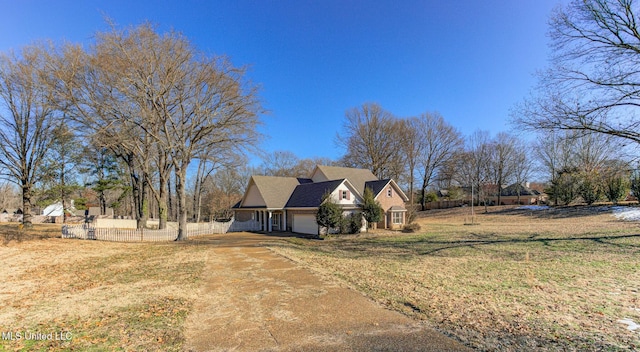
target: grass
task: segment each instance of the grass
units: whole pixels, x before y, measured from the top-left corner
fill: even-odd
[[[640,322],[640,234],[637,224],[617,221],[606,208],[578,207],[533,212],[506,208],[490,208],[490,214],[477,214],[479,226],[464,226],[467,209],[432,211],[419,220],[424,233],[413,235],[400,234],[339,238],[326,241],[297,240],[293,243],[273,247],[276,251],[321,273],[337,277],[386,306],[430,323],[437,329],[475,348],[483,350],[624,350],[640,348],[640,333],[628,331],[618,320],[628,318]]]
[[[93,241],[67,240],[52,237],[59,236],[60,225],[40,225],[27,231],[18,229],[16,225],[4,225],[0,229],[6,241],[0,248],[0,274],[4,278],[0,284],[0,332],[19,334],[23,337],[12,340],[0,340],[0,351],[65,350],[109,351],[122,350],[181,351],[184,341],[183,324],[197,293],[204,264],[202,253],[207,248],[189,243],[180,244],[170,243],[149,244],[145,243],[113,243]],[[52,339],[26,339],[31,334],[52,335]]]
[[[323,275],[336,277],[382,304],[420,320],[472,347],[482,350],[640,350],[640,332],[629,332],[618,320],[628,318],[640,323],[640,230],[637,223],[617,221],[605,207],[572,207],[541,211],[524,211],[511,208],[490,208],[490,214],[477,213],[477,226],[464,226],[469,209],[426,212],[419,222],[423,230],[418,234],[379,233],[357,236],[333,237],[322,241],[300,238],[271,242],[272,249]],[[0,340],[0,351],[65,350],[109,351],[150,350],[183,351],[185,339],[184,323],[198,294],[209,246],[190,243],[117,243],[59,239],[60,225],[40,225],[28,230],[19,230],[16,225],[1,224],[0,229],[0,307],[0,332],[57,334],[70,340]]]

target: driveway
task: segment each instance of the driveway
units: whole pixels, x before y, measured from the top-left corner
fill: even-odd
[[[261,243],[278,239],[277,237],[246,233],[234,233],[223,235],[216,235],[196,240],[203,245],[212,245],[212,251],[207,251],[205,281],[191,314],[187,318],[185,329],[186,338],[185,349],[189,351],[468,351],[469,349],[453,340],[397,312],[388,310],[359,293],[310,271],[264,247]]]

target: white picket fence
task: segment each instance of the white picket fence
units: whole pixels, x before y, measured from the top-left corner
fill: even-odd
[[[151,242],[172,241],[176,239],[178,234],[178,230],[174,228],[168,228],[160,230],[146,229],[97,228],[91,224],[83,224],[79,225],[64,225],[62,228],[62,238],[71,238],[97,240],[120,242]],[[233,219],[228,222],[192,223],[187,224],[186,234],[186,238],[212,234],[222,234],[230,232],[253,231],[260,231],[260,223],[253,220],[242,222]]]

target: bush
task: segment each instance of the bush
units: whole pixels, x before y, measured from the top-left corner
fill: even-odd
[[[425,194],[425,203],[431,202],[435,202],[439,200],[439,199],[436,192],[429,192]]]
[[[417,232],[421,230],[421,226],[419,224],[415,223],[411,223],[406,225],[405,225],[402,230],[402,232],[409,233],[413,233]]]
[[[602,188],[598,178],[598,174],[592,173],[590,174],[585,174],[581,184],[578,188],[578,193],[588,205],[590,205],[599,200],[602,194]]]
[[[624,199],[628,192],[630,187],[627,179],[619,175],[615,175],[607,180],[605,186],[605,195],[609,201],[615,204],[620,200]]]
[[[340,233],[345,234],[355,234],[360,233],[362,225],[363,216],[361,212],[356,212],[348,215],[342,218],[340,222]]]
[[[316,221],[319,226],[326,228],[326,234],[329,234],[331,228],[340,227],[342,230],[342,210],[338,204],[331,198],[329,192],[323,196],[323,202],[320,206],[316,214]]]

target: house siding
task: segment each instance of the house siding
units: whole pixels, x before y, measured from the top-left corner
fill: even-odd
[[[376,198],[380,204],[385,213],[384,219],[377,224],[378,228],[398,229],[403,227],[406,220],[405,215],[403,212],[403,219],[402,224],[393,224],[392,217],[392,212],[390,212],[391,207],[395,206],[400,207],[404,209],[405,207],[404,201],[393,186],[389,184],[380,192]],[[389,188],[392,188],[392,196],[388,198],[387,194]]]
[[[255,184],[251,184],[242,205],[244,207],[248,207],[265,206],[266,204],[259,191],[257,186]]]

